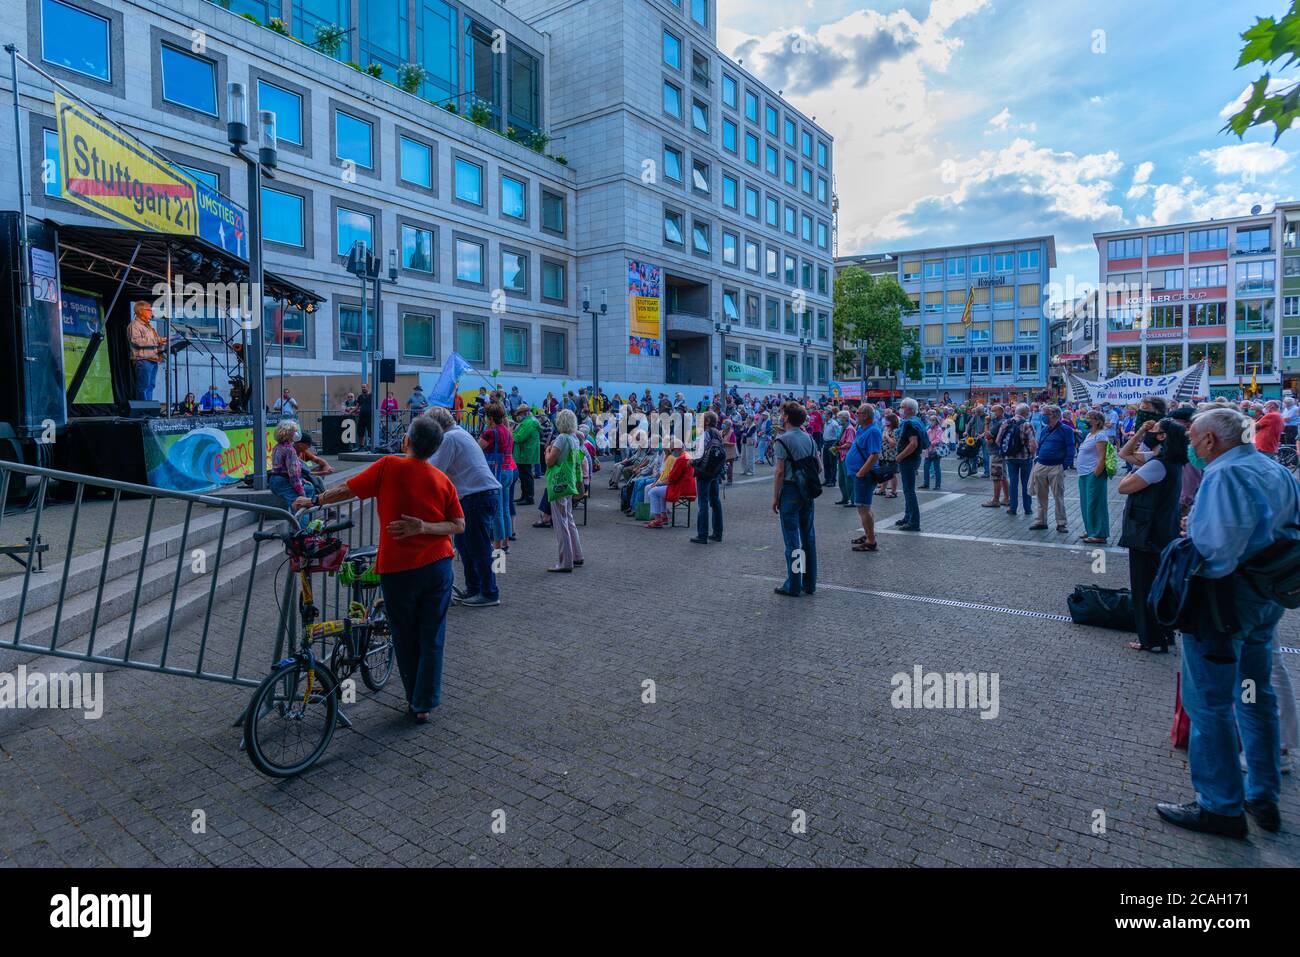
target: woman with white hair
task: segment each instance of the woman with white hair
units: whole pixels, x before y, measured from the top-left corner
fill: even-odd
[[[583,484],[583,461],[585,453],[576,436],[577,428],[576,414],[570,409],[563,409],[555,417],[556,436],[546,450],[545,457],[547,468],[547,495],[551,509],[552,523],[556,531],[559,548],[558,564],[547,569],[551,572],[570,573],[584,562],[580,541],[572,510],[574,499],[580,494]]]
[[[277,425],[274,432],[275,444],[272,454],[271,470],[268,479],[268,489],[281,500],[291,512],[294,507],[294,503],[305,495],[302,474],[301,462],[294,444],[299,436],[298,424],[290,419],[283,419]]]

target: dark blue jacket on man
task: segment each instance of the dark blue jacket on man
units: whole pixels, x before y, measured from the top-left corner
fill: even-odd
[[[1036,462],[1045,466],[1062,466],[1069,467],[1073,465],[1075,452],[1075,433],[1070,427],[1059,421],[1054,428],[1045,427],[1038,439],[1039,444]]]

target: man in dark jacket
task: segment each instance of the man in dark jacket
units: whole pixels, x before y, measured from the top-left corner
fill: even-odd
[[[1046,520],[1049,494],[1054,500],[1057,532],[1064,533],[1068,531],[1067,518],[1064,500],[1064,470],[1073,465],[1075,450],[1075,432],[1062,423],[1060,409],[1055,406],[1048,406],[1043,410],[1044,426],[1038,441],[1038,451],[1030,477],[1030,484],[1036,498],[1036,519],[1030,530],[1044,530],[1048,527]]]

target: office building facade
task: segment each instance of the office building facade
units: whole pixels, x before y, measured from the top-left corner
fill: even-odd
[[[1045,392],[1048,385],[1049,349],[1049,319],[1045,308],[1051,269],[1056,266],[1055,239],[1051,236],[894,252],[898,278],[914,307],[904,319],[905,327],[914,330],[922,353],[923,377],[906,382],[907,391],[923,397],[996,401],[1031,399]],[[971,305],[969,326],[962,321],[969,299]]]
[[[1172,373],[1204,359],[1209,359],[1209,394],[1234,397],[1253,384],[1262,396],[1280,397],[1287,376],[1293,389],[1300,365],[1300,251],[1296,245],[1296,207],[1281,206],[1270,212],[1228,219],[1101,233],[1094,235],[1100,261],[1100,288],[1106,300],[1105,320],[1100,327],[1099,360],[1103,378],[1131,371],[1155,376]],[[1291,278],[1293,294],[1287,295],[1286,279]]]
[[[315,314],[276,309],[265,324],[269,374],[358,375],[377,332],[344,261],[356,239],[399,267],[397,280],[383,287],[382,350],[404,372],[434,377],[451,351],[536,399],[565,383],[600,383],[703,393],[720,381],[724,353],[714,325],[732,324],[726,352],[738,363],[776,371],[774,388],[795,389],[829,379],[831,137],[717,50],[714,5],[698,0],[606,0],[578,3],[394,0],[1,0],[27,57],[82,98],[205,183],[243,204],[247,173],[226,144],[227,83],[246,84],[251,115],[266,108],[277,113],[280,166],[261,194],[266,268],[325,297]],[[31,214],[64,222],[95,223],[38,174],[59,156],[50,85],[29,71],[21,80]],[[633,341],[633,292],[628,262],[659,269],[662,307],[658,346]],[[751,137],[778,156],[776,167],[748,161]],[[0,148],[14,151],[13,127],[0,123]],[[16,175],[0,172],[0,189],[16,197]],[[596,328],[582,306],[586,287],[598,316]],[[776,225],[762,214],[776,202]]]

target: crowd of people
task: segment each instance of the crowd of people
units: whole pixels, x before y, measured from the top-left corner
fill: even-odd
[[[277,428],[272,487],[289,505],[328,504],[348,495],[379,498],[386,542],[437,536],[445,542],[427,550],[389,545],[411,561],[428,558],[427,569],[380,565],[385,601],[404,610],[393,618],[398,662],[413,717],[424,722],[439,699],[446,607],[483,608],[501,604],[494,563],[518,537],[517,509],[536,507],[535,529],[552,529],[557,545],[551,573],[571,574],[585,565],[576,511],[591,493],[593,476],[605,467],[624,516],[639,516],[647,529],[665,529],[680,504],[695,504],[694,544],[721,544],[725,528],[722,489],[766,463],[771,466],[771,505],[784,546],[785,578],[774,592],[791,598],[817,593],[816,501],[826,488],[838,490],[836,505],[857,510],[862,532],[846,546],[859,554],[879,551],[873,499],[903,495],[899,532],[921,531],[918,490],[943,488],[943,458],[956,452],[978,462],[991,489],[984,507],[1027,518],[1030,531],[1069,530],[1065,499],[1066,473],[1075,472],[1085,546],[1111,543],[1111,479],[1124,506],[1118,546],[1127,550],[1137,652],[1167,652],[1177,636],[1168,618],[1154,615],[1146,599],[1169,588],[1171,543],[1188,542],[1199,557],[1199,575],[1218,584],[1228,608],[1177,623],[1183,635],[1183,699],[1192,723],[1190,758],[1196,801],[1158,806],[1159,815],[1178,826],[1240,837],[1248,813],[1265,829],[1277,829],[1279,780],[1298,744],[1294,696],[1274,638],[1283,607],[1260,578],[1245,571],[1258,555],[1300,544],[1300,480],[1279,462],[1280,450],[1295,447],[1300,411],[1290,397],[1282,401],[1171,403],[1158,395],[1124,406],[1037,402],[952,404],[903,398],[894,406],[819,398],[741,395],[733,390],[689,406],[681,394],[607,396],[599,389],[549,394],[534,408],[516,390],[486,390],[451,409],[420,403],[404,440],[400,490],[379,464],[322,494],[320,461],[290,418]],[[660,443],[630,441],[603,413],[692,413],[692,426]],[[1234,704],[1234,690],[1242,679],[1254,682],[1255,701]],[[463,588],[449,574],[452,544],[462,566]],[[411,498],[419,487],[430,490],[429,500]]]

